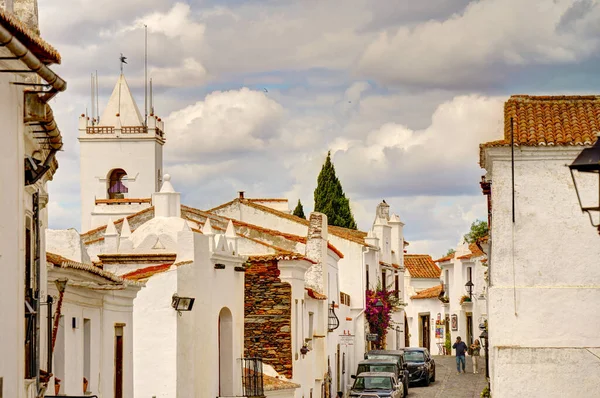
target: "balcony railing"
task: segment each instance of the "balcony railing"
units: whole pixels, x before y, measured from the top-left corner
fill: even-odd
[[[252,357],[247,358],[241,358],[242,374],[243,396],[250,398],[264,397],[263,370],[263,365],[262,358]]]
[[[148,129],[144,126],[122,126],[121,129],[121,134],[146,134]]]
[[[89,134],[114,134],[114,127],[110,126],[90,126],[86,128],[86,133]]]

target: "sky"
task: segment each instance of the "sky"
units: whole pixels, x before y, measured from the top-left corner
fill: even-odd
[[[436,259],[455,246],[474,220],[487,218],[486,200],[480,189],[479,143],[502,138],[503,104],[511,94],[592,94],[600,91],[600,0],[427,0],[352,0],[338,1],[228,0],[125,0],[39,0],[40,34],[62,53],[62,64],[52,68],[68,82],[68,89],[51,102],[63,136],[64,148],[57,156],[60,167],[49,187],[50,228],[80,228],[78,116],[91,108],[89,76],[96,70],[99,77],[101,113],[119,75],[119,53],[126,55],[125,75],[143,113],[144,89],[144,23],[148,26],[149,76],[153,78],[155,113],[165,121],[164,169],[188,206],[209,209],[234,198],[242,189],[248,197],[287,197],[292,208],[300,198],[307,214],[312,208],[317,176],[329,150],[360,230],[371,228],[376,206],[383,198],[404,223],[409,253],[431,254]]]

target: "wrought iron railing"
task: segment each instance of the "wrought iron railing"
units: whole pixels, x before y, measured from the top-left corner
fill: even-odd
[[[110,126],[90,126],[86,128],[86,133],[89,134],[114,134],[114,127]]]
[[[264,397],[263,370],[263,365],[262,358],[254,357],[247,358],[241,358],[242,376],[243,396],[248,397]]]
[[[121,134],[146,134],[148,129],[144,126],[122,126],[121,129]]]

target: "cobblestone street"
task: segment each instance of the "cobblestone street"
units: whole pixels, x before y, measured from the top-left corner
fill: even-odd
[[[472,374],[472,360],[470,356],[466,358],[467,374],[457,374],[456,367],[456,361],[454,356],[434,356],[436,364],[436,381],[427,387],[419,385],[411,385],[409,392],[408,397],[422,397],[463,398],[480,397],[480,393],[486,387],[485,372],[485,364],[484,357],[481,356],[479,374]]]

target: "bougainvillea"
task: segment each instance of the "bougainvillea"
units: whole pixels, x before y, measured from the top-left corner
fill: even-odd
[[[383,290],[380,285],[374,290],[366,290],[366,305],[365,314],[369,327],[370,333],[377,334],[378,338],[376,345],[379,349],[383,348],[388,329],[392,326],[391,313],[399,307],[400,301],[396,296],[396,290]],[[376,303],[381,300],[382,306],[377,306]]]

